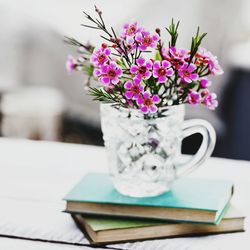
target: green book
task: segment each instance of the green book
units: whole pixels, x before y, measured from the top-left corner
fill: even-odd
[[[73,214],[72,216],[78,226],[82,231],[86,232],[89,237],[91,243],[96,244],[116,243],[119,242],[140,240],[160,238],[182,236],[186,236],[203,235],[219,233],[237,232],[244,231],[244,221],[245,217],[237,208],[232,205],[230,205],[219,225],[207,224],[184,223],[170,222],[165,222],[153,220],[144,220],[120,218],[105,218],[98,216],[84,216],[77,214]]]
[[[158,219],[207,223],[218,224],[222,217],[224,209],[230,200],[233,193],[233,182],[224,180],[215,180],[192,178],[181,178],[174,183],[170,191],[158,196],[154,197],[136,198],[125,196],[116,191],[113,186],[109,175],[97,173],[89,173],[63,198],[67,201],[66,212],[74,213],[106,215]]]

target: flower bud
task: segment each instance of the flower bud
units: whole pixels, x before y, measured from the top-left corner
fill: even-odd
[[[105,43],[101,43],[103,44],[101,45],[103,49],[107,48],[109,46]]]
[[[98,6],[95,6],[95,10],[98,14],[99,15],[100,15],[101,17],[102,13],[97,7]]]
[[[161,30],[159,29],[161,28],[156,28],[155,31],[160,37]]]

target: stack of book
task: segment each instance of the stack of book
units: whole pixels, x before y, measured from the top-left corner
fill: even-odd
[[[78,226],[88,237],[93,244],[101,244],[140,240],[182,236],[188,236],[221,233],[244,231],[244,217],[240,211],[230,203],[231,198],[233,194],[233,183],[229,181],[186,178],[182,178],[176,181],[170,191],[156,197],[136,198],[121,195],[113,187],[110,177],[105,174],[92,173],[85,176],[65,197],[66,203],[66,212],[70,213]]]

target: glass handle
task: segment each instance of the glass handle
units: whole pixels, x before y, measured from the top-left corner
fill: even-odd
[[[204,120],[200,119],[193,119],[189,120],[185,120],[183,123],[182,130],[183,130],[182,139],[196,133],[198,133],[202,135],[203,139],[199,149],[195,155],[191,157],[191,159],[185,163],[182,164],[177,166],[177,178],[181,176],[185,175],[193,171],[199,167],[212,153],[214,149],[216,140],[216,134],[214,129],[210,123]]]

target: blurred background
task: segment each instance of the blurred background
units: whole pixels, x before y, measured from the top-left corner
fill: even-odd
[[[201,107],[187,107],[187,113],[186,118],[203,118],[211,122],[216,130],[218,138],[214,156],[250,160],[250,14],[250,0],[212,0],[208,1],[194,0],[178,0],[174,1],[166,0],[128,0],[124,1],[108,0],[103,1],[65,0],[45,0],[41,1],[23,0],[0,0],[0,90],[1,136],[91,144],[103,145],[99,116],[99,103],[93,102],[84,90],[84,85],[87,79],[83,74],[77,73],[70,75],[65,69],[65,63],[68,54],[76,55],[75,49],[63,42],[64,36],[74,37],[83,42],[99,43],[100,39],[96,31],[84,28],[80,24],[86,22],[82,10],[94,14],[94,3],[102,10],[104,19],[117,30],[121,29],[124,23],[135,19],[143,26],[152,31],[157,27],[162,28],[169,25],[172,17],[176,20],[181,20],[180,35],[178,43],[179,47],[189,47],[191,38],[199,24],[201,31],[209,33],[202,45],[217,55],[225,73],[213,80],[212,89],[218,94],[219,106],[215,112]],[[200,137],[195,135],[185,140],[183,147],[183,153],[194,153],[199,144]]]

